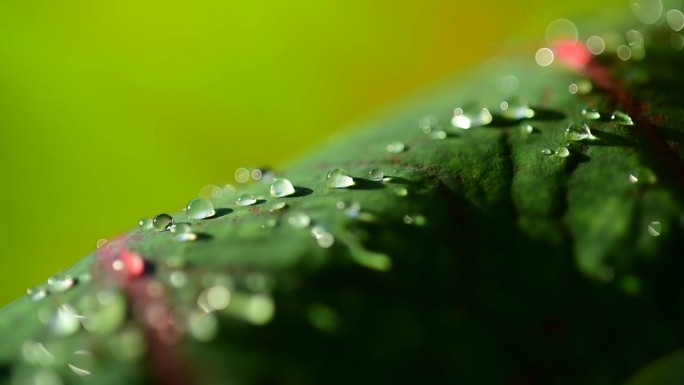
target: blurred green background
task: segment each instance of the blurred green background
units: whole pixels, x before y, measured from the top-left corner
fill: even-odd
[[[608,7],[626,8],[625,0],[558,2],[534,0],[524,2],[429,0],[405,3],[388,0],[370,0],[167,1],[4,0],[0,4],[0,197],[5,211],[0,233],[3,246],[0,273],[0,306],[94,250],[97,239],[110,238],[137,225],[139,218],[179,209],[207,183],[232,182],[236,167],[277,164],[304,151],[337,130],[421,86],[505,48],[504,43],[523,46],[520,42],[538,43],[548,22],[558,17],[577,16]]]

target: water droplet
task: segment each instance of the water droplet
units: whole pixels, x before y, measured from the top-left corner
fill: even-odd
[[[590,52],[594,55],[598,55],[604,52],[604,51],[606,47],[605,41],[601,37],[597,36],[592,36],[587,39],[586,44],[587,47]]]
[[[625,113],[620,111],[614,111],[611,117],[611,120],[621,125],[634,125],[633,121],[631,117]]]
[[[208,218],[214,216],[216,212],[212,203],[208,200],[204,198],[195,198],[190,201],[187,206],[186,210],[186,214],[189,220],[198,220]]]
[[[244,317],[250,322],[257,325],[264,325],[270,322],[274,315],[275,311],[275,306],[273,301],[270,296],[264,295],[253,295],[249,297],[244,310]]]
[[[651,184],[655,184],[657,181],[657,177],[653,171],[649,168],[641,166],[635,169],[630,173],[629,177],[629,181],[632,183]]]
[[[60,274],[52,277],[47,280],[47,283],[49,287],[51,292],[55,293],[59,293],[64,292],[70,289],[77,284],[77,280],[70,275],[63,276]]]
[[[424,216],[419,214],[414,215],[410,215],[406,214],[408,215],[404,215],[403,220],[404,223],[410,225],[420,226],[424,226],[426,224],[426,220]]]
[[[532,118],[534,115],[534,110],[530,108],[528,103],[525,99],[519,98],[514,98],[501,102],[500,105],[501,113],[504,118],[511,120],[519,120],[527,118]]]
[[[667,22],[671,29],[677,32],[684,28],[684,13],[677,9],[672,9],[666,12],[666,18]]]
[[[239,196],[236,201],[236,204],[240,206],[249,206],[257,203],[257,199],[254,195],[247,193],[246,193]]]
[[[285,202],[281,201],[276,201],[271,204],[268,211],[271,212],[275,212],[283,209],[287,207],[287,205]]]
[[[438,120],[436,116],[432,115],[428,116],[427,116],[420,119],[418,124],[422,131],[426,134],[430,133],[433,129],[434,127],[438,125]]]
[[[534,129],[532,125],[528,124],[523,124],[525,125],[521,125],[520,128],[521,132],[526,134],[530,134],[534,132]]]
[[[396,154],[403,152],[406,148],[405,144],[401,142],[395,142],[391,143],[386,146],[386,150],[391,153]]]
[[[354,180],[346,169],[336,168],[329,171],[326,177],[326,183],[329,188],[345,188],[351,186],[355,184]]]
[[[262,177],[263,175],[262,170],[258,169],[253,169],[251,173],[251,178],[256,181],[259,181]]]
[[[575,24],[571,21],[567,19],[561,18],[553,21],[548,25],[545,31],[545,39],[548,45],[553,45],[560,42],[576,43],[578,39],[578,30]]]
[[[231,297],[230,292],[225,286],[219,285],[215,285],[204,290],[198,297],[197,301],[198,307],[206,312],[217,311],[225,309],[229,305]]]
[[[311,222],[311,218],[306,214],[301,212],[297,212],[290,214],[287,220],[288,223],[292,226],[296,228],[303,228],[308,227]]]
[[[179,242],[190,242],[194,241],[198,239],[198,235],[196,233],[190,232],[182,232],[184,233],[179,233],[174,236],[175,240]]]
[[[555,154],[558,157],[565,158],[569,156],[570,154],[570,153],[567,147],[560,147],[556,149]]]
[[[402,197],[406,197],[408,195],[408,191],[406,187],[402,186],[396,186],[394,190],[395,195]]]
[[[314,226],[311,230],[312,236],[316,239],[319,246],[323,248],[330,248],[334,243],[334,236],[324,228],[321,226]]]
[[[596,109],[586,108],[587,109],[582,109],[581,113],[583,118],[589,120],[595,120],[600,119],[601,115],[600,114]]]
[[[153,228],[153,220],[149,218],[144,218],[139,221],[139,227],[143,229],[144,230],[149,230]]]
[[[642,48],[644,44],[644,37],[642,33],[636,30],[632,29],[626,32],[626,40],[628,44],[631,48]]]
[[[192,228],[191,224],[183,222],[179,223],[177,223],[169,230],[173,233],[179,234],[191,232]]]
[[[271,196],[278,198],[288,196],[294,194],[296,191],[292,183],[288,179],[282,178],[277,178],[273,180],[270,188],[270,192]]]
[[[566,139],[572,141],[578,141],[586,139],[594,140],[596,137],[592,135],[591,131],[589,127],[586,123],[572,122],[574,123],[570,123],[566,129],[565,136]]]
[[[250,175],[250,171],[245,168],[237,168],[234,174],[234,177],[237,183],[246,183],[249,181]]]
[[[677,33],[672,33],[670,36],[670,43],[673,48],[674,49],[678,51],[683,49],[684,47],[684,36],[681,35]]]
[[[213,340],[218,335],[219,327],[217,318],[215,313],[206,313],[198,311],[194,311],[189,315],[188,322],[188,330],[192,337],[201,342],[207,342]]]
[[[661,0],[631,0],[630,5],[636,17],[642,22],[646,24],[653,24],[657,22],[661,17],[663,12],[663,5]]]
[[[172,271],[169,275],[169,282],[173,287],[177,288],[181,288],[185,286],[187,284],[188,280],[187,275],[184,271],[180,270],[174,270],[176,271]]]
[[[651,221],[648,227],[648,232],[650,236],[656,237],[661,235],[662,227],[661,222],[657,221],[653,221],[652,223]]]
[[[31,289],[27,289],[27,294],[29,298],[31,298],[32,301],[37,302],[43,299],[48,295],[48,291],[42,288],[29,288]]]
[[[617,48],[616,52],[618,57],[619,58],[624,61],[626,61],[630,59],[632,55],[632,51],[630,47],[626,45],[619,45]]]
[[[477,127],[486,126],[492,122],[493,118],[489,110],[473,103],[470,103],[461,108],[461,107],[454,109],[454,115],[451,121],[452,125],[457,128],[466,129]]]
[[[168,230],[175,225],[174,219],[170,214],[161,213],[154,217],[153,222],[153,227],[156,231],[160,232]]]
[[[549,149],[546,148],[541,150],[541,153],[545,155],[551,155],[554,153]]]
[[[579,88],[577,84],[573,83],[569,85],[568,89],[571,94],[576,94],[578,92],[578,88]]]
[[[535,60],[537,64],[543,67],[549,66],[554,60],[554,54],[552,50],[548,48],[541,48],[536,52],[535,56]]]
[[[428,136],[430,139],[439,140],[445,139],[447,137],[447,133],[444,131],[441,130],[437,131],[433,131],[428,134]]]
[[[92,370],[95,365],[95,358],[93,354],[86,350],[78,350],[73,353],[68,365],[71,370],[78,376],[82,377],[90,375]]]
[[[80,326],[79,316],[74,308],[67,304],[59,306],[53,315],[50,321],[50,329],[53,334],[57,336],[66,336],[74,334],[79,330]]]
[[[98,249],[107,244],[107,239],[98,239],[96,243],[96,248]]]
[[[382,181],[384,177],[384,173],[381,169],[377,168],[371,168],[369,172],[369,179],[373,181]]]

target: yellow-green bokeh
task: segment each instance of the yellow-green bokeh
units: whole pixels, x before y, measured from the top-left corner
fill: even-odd
[[[204,185],[211,182],[231,182],[236,167],[275,164],[297,155],[332,133],[410,91],[502,49],[501,42],[539,42],[547,23],[557,17],[582,14],[610,6],[621,8],[625,0],[558,2],[534,0],[524,2],[431,0],[405,2],[386,0],[323,1],[319,0],[111,1],[4,0],[0,5],[0,198],[3,205],[0,305],[20,296],[26,287],[37,284],[94,249],[96,239],[112,237],[136,225],[139,218],[178,209]]]

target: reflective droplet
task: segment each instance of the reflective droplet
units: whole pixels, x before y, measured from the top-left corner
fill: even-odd
[[[153,222],[153,227],[156,231],[160,232],[169,230],[175,224],[173,216],[163,213],[161,213],[154,217]]]
[[[391,143],[386,146],[386,150],[391,153],[396,154],[400,153],[404,151],[406,147],[404,143],[400,142],[394,142],[392,143]]]
[[[588,50],[594,55],[598,55],[604,52],[604,51],[606,47],[605,41],[601,37],[597,36],[592,36],[587,39],[586,44]]]
[[[634,49],[635,48],[642,48],[644,44],[644,37],[642,33],[637,30],[631,29],[626,32],[626,40],[629,46]]]
[[[59,306],[53,315],[49,325],[52,333],[57,336],[67,336],[76,333],[80,327],[79,317],[74,308],[69,305],[66,304]]]
[[[398,186],[394,188],[394,191],[395,195],[402,197],[406,197],[408,195],[408,191],[406,187],[402,186]]]
[[[312,236],[316,239],[319,246],[323,248],[330,248],[334,243],[334,236],[324,228],[321,226],[314,226],[311,230]]]
[[[416,215],[404,215],[403,220],[404,223],[410,225],[420,226],[424,226],[426,224],[426,220],[424,216],[422,215],[418,214]]]
[[[654,172],[650,168],[644,167],[639,167],[631,171],[629,178],[630,183],[650,184],[648,185],[653,184],[657,182],[657,178]]]
[[[565,158],[569,156],[570,154],[570,153],[567,147],[560,147],[556,149],[555,154],[558,157]]]
[[[589,120],[595,120],[600,119],[601,115],[600,114],[596,109],[586,108],[587,109],[582,109],[581,113],[583,118]]]
[[[624,61],[625,61],[629,60],[632,56],[632,51],[630,47],[626,45],[619,45],[617,48],[616,53],[618,57],[619,58]]]
[[[658,221],[654,221],[649,224],[648,228],[648,232],[650,236],[656,237],[661,235],[662,227],[661,223]]]
[[[66,276],[62,276],[58,274],[58,275],[52,277],[47,280],[48,287],[49,287],[51,292],[55,293],[59,293],[64,292],[72,288],[78,281],[73,277],[68,275]]]
[[[523,124],[525,125],[521,125],[520,128],[521,132],[526,134],[530,134],[534,132],[534,129],[532,125],[528,124]]]
[[[287,207],[287,205],[285,202],[281,201],[276,201],[271,204],[268,210],[269,212],[273,212],[281,210]]]
[[[543,67],[549,66],[554,60],[554,54],[552,50],[548,48],[541,48],[536,52],[535,56],[535,60],[537,64]]]
[[[249,206],[257,203],[257,199],[254,195],[247,193],[246,193],[239,196],[236,201],[236,204],[240,206]]]
[[[78,376],[82,377],[90,375],[92,371],[95,364],[95,358],[93,354],[86,350],[78,350],[73,353],[68,365],[71,370]]]
[[[326,183],[329,188],[344,188],[349,187],[355,184],[354,180],[346,169],[336,168],[329,171],[326,177]]]
[[[373,181],[381,181],[384,177],[384,173],[381,169],[377,168],[372,168],[369,172],[369,179]]]
[[[677,32],[684,28],[684,13],[677,9],[672,9],[666,12],[666,18],[667,22],[671,29]]]
[[[306,214],[301,212],[297,212],[289,215],[287,222],[292,226],[296,228],[303,228],[308,227],[311,222],[311,218]]]
[[[571,94],[576,94],[578,91],[578,85],[574,83],[573,83],[569,85],[568,89]]]
[[[62,385],[65,383],[57,371],[50,369],[40,369],[40,370],[33,372],[32,371],[30,375],[12,383],[20,384],[43,385]]]
[[[258,169],[253,169],[251,173],[251,178],[256,181],[259,181],[262,177],[263,175],[262,170]]]
[[[246,183],[249,181],[250,177],[250,171],[245,168],[237,168],[234,174],[234,177],[237,183]]]
[[[230,295],[230,291],[225,286],[219,285],[215,285],[204,290],[198,297],[197,301],[198,307],[206,312],[219,311],[225,309],[229,305],[231,296]]]
[[[546,148],[541,150],[541,153],[545,155],[551,155],[554,153],[549,149]]]
[[[530,108],[526,100],[521,98],[516,98],[504,101],[500,103],[501,115],[505,118],[511,120],[519,120],[527,118],[532,118],[534,115],[534,110]]]
[[[447,133],[444,131],[440,131],[433,131],[428,134],[428,136],[430,139],[441,140],[447,138]]]
[[[188,330],[191,336],[198,341],[203,342],[207,342],[213,340],[218,335],[219,327],[217,318],[215,313],[208,313],[197,311],[193,311],[188,318]]]
[[[630,5],[636,17],[642,22],[646,24],[653,24],[657,22],[661,17],[663,12],[663,5],[661,0],[630,0]]]
[[[578,30],[575,24],[571,21],[567,19],[561,18],[553,21],[548,25],[545,31],[545,39],[548,45],[553,45],[561,42],[576,43],[578,39]]]
[[[566,139],[572,141],[578,141],[586,139],[592,140],[597,138],[592,135],[591,131],[589,127],[586,123],[572,122],[574,123],[570,123],[566,129],[565,136]]]
[[[186,214],[189,220],[198,220],[208,218],[214,216],[216,212],[212,203],[208,200],[204,198],[195,198],[188,203],[186,210]]]
[[[198,239],[198,235],[196,233],[190,232],[185,232],[183,233],[179,233],[174,236],[175,240],[179,242],[190,242],[194,241]]]
[[[29,298],[31,298],[32,301],[37,302],[45,298],[48,294],[47,290],[46,290],[42,288],[29,288],[31,289],[27,289],[27,294]]]
[[[294,194],[296,191],[292,183],[288,179],[282,178],[277,178],[273,180],[270,188],[270,192],[271,196],[278,198],[288,196]]]
[[[634,124],[631,117],[625,113],[620,111],[614,111],[611,117],[611,120],[621,125],[634,125]]]
[[[139,227],[143,229],[144,230],[149,230],[153,228],[153,220],[150,218],[144,218],[139,221]]]
[[[486,126],[492,122],[493,118],[489,110],[473,103],[454,109],[454,115],[451,121],[452,125],[457,128],[466,129],[477,127]]]
[[[181,223],[177,223],[169,230],[173,233],[179,234],[183,233],[187,233],[192,231],[192,226],[188,223],[183,222]]]

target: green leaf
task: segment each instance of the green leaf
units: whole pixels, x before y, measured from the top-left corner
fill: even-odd
[[[680,283],[684,170],[682,142],[682,57],[669,46],[669,33],[664,26],[649,29],[651,40],[645,60],[624,62],[607,52],[591,61],[582,75],[561,65],[536,66],[533,53],[495,59],[404,102],[369,123],[340,136],[275,174],[294,183],[296,194],[272,199],[267,181],[256,182],[212,199],[218,214],[203,220],[188,220],[182,211],[173,214],[177,222],[188,222],[198,239],[180,242],[175,232],[137,228],[104,246],[33,293],[49,293],[44,299],[22,298],[0,310],[0,378],[17,382],[61,379],[66,382],[119,383],[346,383],[353,382],[602,384],[622,381],[637,367],[684,344],[681,328],[684,313],[675,306],[684,296],[684,286]],[[523,121],[503,118],[499,83],[512,75],[520,82],[515,94],[528,99],[536,115]],[[451,126],[455,106],[464,108],[475,100],[495,113],[491,125],[462,129]],[[588,107],[599,109],[604,119],[588,122],[596,139],[568,142],[564,131]],[[356,179],[353,187],[329,188],[326,175],[332,168],[344,168]],[[608,118],[616,108],[630,115],[635,125],[624,125]],[[241,194],[254,194],[260,201],[248,207],[235,204]],[[382,168],[387,179],[370,181],[369,169]],[[570,84],[585,86],[590,81],[594,90],[572,94]],[[567,143],[568,156],[546,155],[545,150],[560,154]],[[534,131],[521,130],[521,124],[530,124]]]

